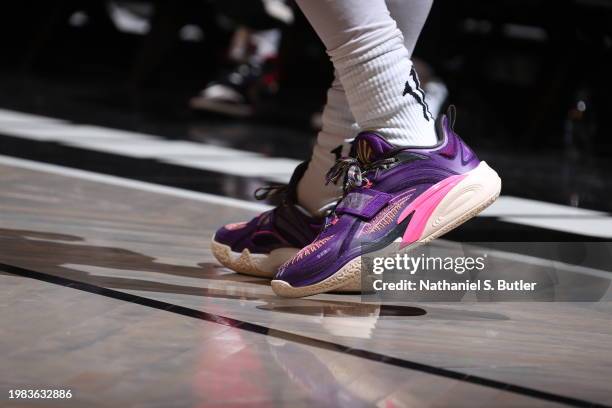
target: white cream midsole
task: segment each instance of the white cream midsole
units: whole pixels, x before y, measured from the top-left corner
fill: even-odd
[[[482,161],[477,167],[466,174],[468,175],[449,191],[436,207],[430,216],[420,237],[419,241],[431,236],[446,226],[455,222],[480,205],[488,200],[495,195],[499,195],[501,188],[501,180],[496,172],[488,166],[486,162]]]
[[[255,254],[246,249],[241,252],[235,252],[227,245],[219,243],[213,238],[211,244],[212,253],[219,262],[224,266],[237,272],[254,276],[272,278],[276,273],[278,267],[291,258],[300,250],[296,248],[280,248],[272,251],[268,254]]]

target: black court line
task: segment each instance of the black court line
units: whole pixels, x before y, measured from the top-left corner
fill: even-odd
[[[235,319],[139,296],[49,274],[0,263],[0,270],[16,275],[71,288],[78,290],[161,310],[251,332],[284,339],[290,338],[294,342],[322,349],[332,350],[363,359],[421,372],[464,382],[483,386],[548,401],[579,407],[612,407],[580,399],[560,395],[521,386],[463,373],[386,355],[362,349],[351,348],[340,344],[301,335]]]

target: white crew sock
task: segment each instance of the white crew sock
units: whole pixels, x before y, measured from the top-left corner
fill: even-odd
[[[415,70],[404,45],[402,34],[395,26],[392,30],[378,30],[377,39],[368,41],[365,46],[360,43],[349,43],[328,52],[338,72],[352,112],[361,129],[376,131],[396,146],[429,146],[437,143],[434,122],[428,107]]]

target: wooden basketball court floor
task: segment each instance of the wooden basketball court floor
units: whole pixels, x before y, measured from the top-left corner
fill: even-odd
[[[276,298],[265,280],[238,275],[218,265],[209,250],[209,239],[219,224],[251,217],[262,208],[256,204],[6,157],[0,159],[0,266],[1,316],[0,335],[2,406],[89,407],[318,406],[439,407],[443,406],[494,407],[604,406],[612,404],[612,302],[589,303],[435,303],[393,307],[361,303],[359,296],[328,294],[297,300]],[[71,400],[9,400],[9,389],[49,389],[71,389]]]

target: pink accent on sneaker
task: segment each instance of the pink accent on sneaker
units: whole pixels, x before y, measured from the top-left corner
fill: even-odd
[[[399,248],[403,248],[412,243],[417,241],[421,236],[428,220],[434,210],[451,189],[467,176],[466,174],[451,176],[439,182],[424,192],[405,208],[398,219],[397,224],[401,223],[404,219],[414,212],[414,213],[404,234]]]

